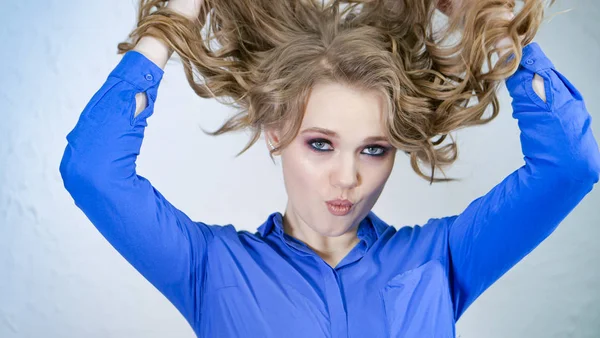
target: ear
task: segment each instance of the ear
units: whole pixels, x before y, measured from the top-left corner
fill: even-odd
[[[276,147],[278,146],[280,142],[279,131],[274,129],[265,129],[264,133],[265,135],[265,141],[268,151],[272,151],[271,145],[269,144],[269,140],[272,145]],[[276,152],[272,154],[275,155],[280,155],[278,154],[280,153]]]

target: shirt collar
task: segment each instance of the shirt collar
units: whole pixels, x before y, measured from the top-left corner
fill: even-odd
[[[375,242],[381,236],[388,226],[371,210],[359,225],[357,233],[358,238],[365,241],[369,249]],[[268,236],[273,230],[280,236],[284,233],[283,228],[283,215],[279,212],[275,212],[270,214],[267,219],[258,229],[259,234],[264,238]]]
[[[280,212],[275,212],[271,214],[270,214],[267,219],[258,229],[259,234],[264,238],[265,237],[276,227],[283,229],[283,225],[282,216]]]

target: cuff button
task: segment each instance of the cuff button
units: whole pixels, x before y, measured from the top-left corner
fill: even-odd
[[[145,77],[146,80],[151,81],[153,80],[153,78],[152,74],[146,74]]]

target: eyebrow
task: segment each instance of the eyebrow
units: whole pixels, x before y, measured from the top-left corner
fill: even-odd
[[[335,138],[339,137],[337,133],[334,131],[328,129],[316,127],[312,127],[310,128],[305,129],[300,133],[313,132],[318,132]],[[370,142],[383,141],[387,142],[387,138],[383,136],[372,136],[364,139],[364,142]]]

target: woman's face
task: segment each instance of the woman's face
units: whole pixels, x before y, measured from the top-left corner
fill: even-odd
[[[392,170],[396,151],[386,139],[381,118],[385,102],[378,92],[359,90],[340,84],[328,82],[319,84],[313,87],[299,133],[290,145],[281,151],[281,160],[288,201],[286,216],[321,235],[329,237],[337,237],[356,227],[376,203]],[[343,216],[337,216],[330,212],[326,202],[335,199],[346,199],[354,203],[349,213]],[[279,139],[274,135],[274,144]]]

